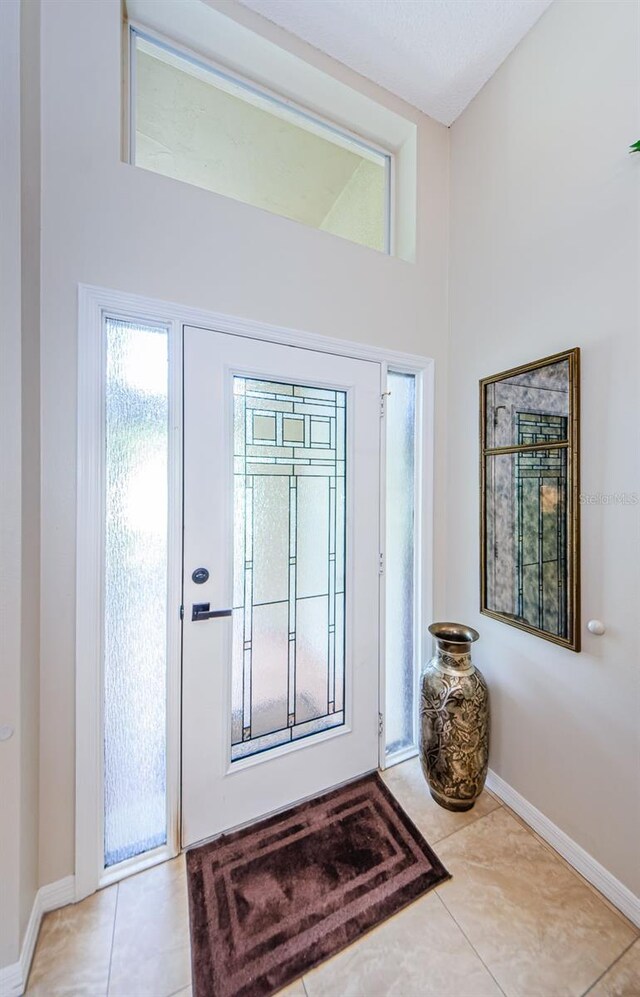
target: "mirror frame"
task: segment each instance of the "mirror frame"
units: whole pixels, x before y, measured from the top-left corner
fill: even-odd
[[[579,479],[580,351],[577,347],[485,378],[480,381],[480,613],[574,651],[580,652],[581,621],[580,616],[580,527]],[[544,449],[548,450],[567,449],[567,543],[566,560],[568,576],[567,581],[567,610],[568,632],[566,637],[561,637],[513,619],[488,607],[486,578],[487,574],[486,542],[487,532],[486,510],[487,506],[486,457]],[[487,407],[486,402],[487,386],[508,378],[527,373],[563,361],[568,361],[569,381],[569,410],[566,442],[487,447],[486,430]]]

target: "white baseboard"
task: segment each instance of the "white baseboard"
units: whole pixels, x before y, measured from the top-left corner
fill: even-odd
[[[75,878],[73,875],[40,888],[36,894],[22,944],[19,961],[0,969],[0,994],[4,997],[21,997],[25,990],[43,915],[49,911],[65,906],[75,901]]]
[[[578,872],[600,892],[622,913],[637,926],[640,927],[640,898],[634,894],[587,852],[548,818],[493,771],[489,770],[486,782],[487,788],[504,802],[565,859]]]

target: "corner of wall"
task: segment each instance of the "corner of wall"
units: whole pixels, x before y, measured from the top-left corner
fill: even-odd
[[[2,322],[0,328],[0,488],[2,495],[2,519],[0,524],[0,641],[2,648],[2,667],[0,673],[1,721],[5,729],[0,746],[0,783],[2,787],[2,818],[0,828],[0,965],[11,963],[17,958],[20,946],[20,849],[21,729],[20,719],[21,613],[21,449],[20,426],[21,394],[21,359],[19,330],[21,325],[20,276],[21,269],[20,176],[20,0],[8,0],[0,5],[0,115],[0,214],[2,233],[0,244],[0,293]]]
[[[21,686],[21,729],[22,745],[20,839],[20,936],[26,931],[38,886],[39,846],[39,730],[40,704],[40,636],[39,617],[40,595],[40,336],[40,162],[41,140],[40,99],[40,3],[21,3],[20,47],[21,179],[21,362],[22,396],[21,418],[22,500]]]

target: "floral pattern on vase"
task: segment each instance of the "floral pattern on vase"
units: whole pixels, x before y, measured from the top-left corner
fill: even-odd
[[[471,661],[470,646],[480,636],[472,628],[450,623],[437,623],[428,628],[437,641],[437,653],[425,667],[421,679],[420,752],[422,768],[432,796],[442,806],[451,810],[463,811],[471,808],[483,789],[488,767],[489,741],[489,697],[485,679]]]

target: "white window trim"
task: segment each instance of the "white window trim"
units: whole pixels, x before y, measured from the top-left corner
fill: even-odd
[[[419,440],[416,456],[416,549],[423,553],[416,567],[416,663],[423,657],[420,619],[430,618],[432,597],[433,529],[432,519],[433,465],[434,363],[432,359],[257,322],[88,285],[79,285],[78,372],[77,540],[76,590],[76,901],[86,897],[99,888],[178,854],[180,847],[180,632],[179,607],[181,603],[182,403],[182,363],[181,342],[183,325],[197,325],[234,335],[382,363],[384,388],[388,369],[416,375],[416,428]],[[170,422],[168,640],[167,683],[167,845],[103,870],[102,643],[104,592],[103,561],[105,405],[103,320],[106,314],[138,322],[165,324],[169,331],[169,418]],[[380,552],[384,554],[385,433],[381,434],[381,521]],[[380,612],[380,712],[384,715],[384,612]],[[385,768],[385,733],[380,736],[380,767]],[[385,574],[380,575],[380,606],[384,610]]]

